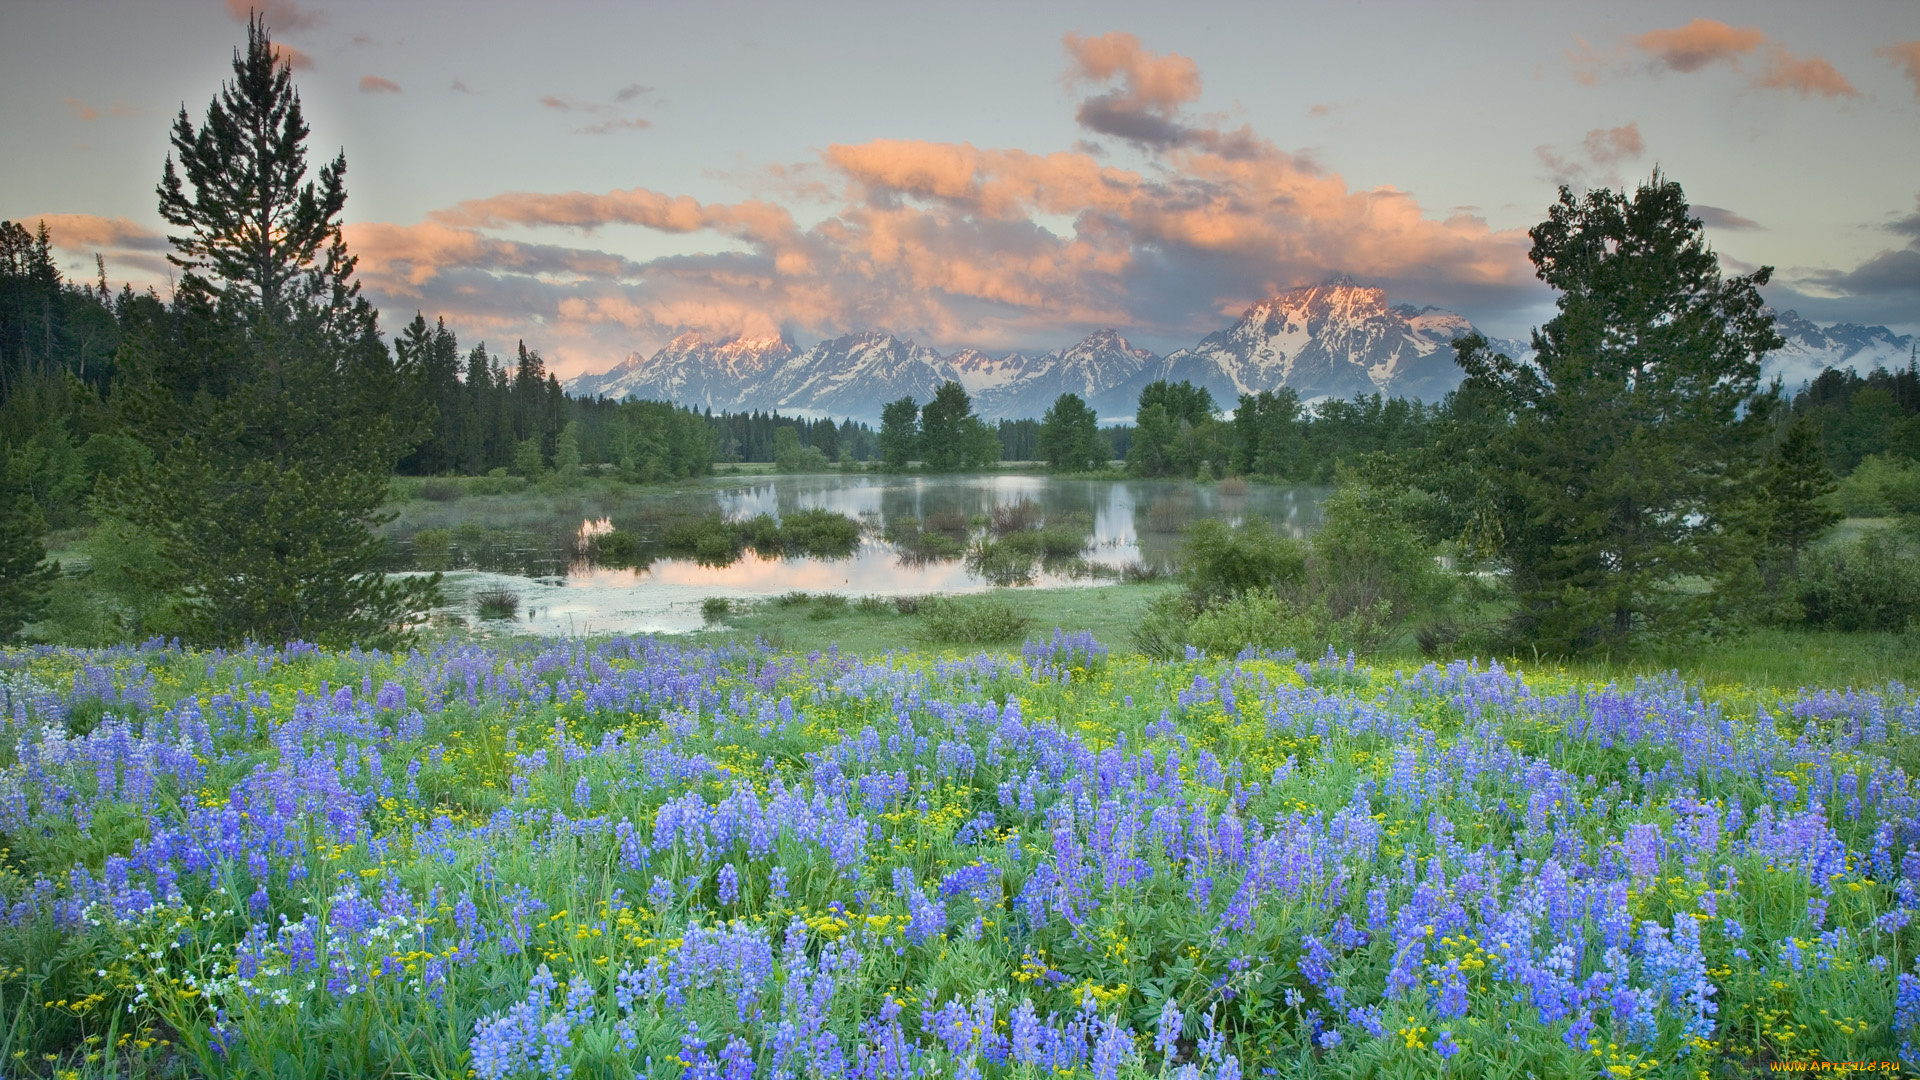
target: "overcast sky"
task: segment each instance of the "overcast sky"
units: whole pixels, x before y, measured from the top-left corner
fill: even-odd
[[[1771,300],[1821,320],[1920,325],[1920,3],[1563,4],[1291,3],[451,4],[268,1],[261,7],[292,62],[312,130],[313,164],[344,148],[348,161],[347,237],[389,331],[420,310],[503,352],[522,337],[564,375],[601,368],[685,332],[815,338],[885,328],[939,347],[1055,347],[1110,325],[1159,350],[1190,344],[1266,294],[1345,273],[1402,301],[1458,309],[1491,333],[1518,336],[1545,317],[1551,299],[1531,277],[1525,230],[1541,219],[1558,186],[1632,185],[1658,167],[1685,186],[1729,272],[1774,265]],[[172,117],[183,104],[198,122],[243,39],[248,0],[6,1],[0,10],[0,218],[48,221],[68,272],[89,279],[99,251],[113,281],[166,282],[155,194]]]

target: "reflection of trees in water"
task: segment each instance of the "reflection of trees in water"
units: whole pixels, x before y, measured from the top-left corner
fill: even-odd
[[[719,517],[744,523],[777,507],[783,520],[814,506],[861,514],[866,532],[884,537],[902,568],[962,562],[984,581],[1012,583],[1095,572],[1089,547],[1097,541],[1106,561],[1130,557],[1160,570],[1175,570],[1182,530],[1198,518],[1265,518],[1279,531],[1301,536],[1318,523],[1320,491],[1228,483],[1204,486],[1138,481],[1060,481],[1015,477],[787,479],[668,492],[657,490],[618,499],[543,496],[485,506],[414,504],[405,513],[424,529],[396,525],[383,570],[479,570],[544,578],[605,567],[644,569],[668,553],[661,541],[672,528]],[[728,566],[747,545],[719,544],[700,561]]]
[[[1195,518],[1195,499],[1191,491],[1178,491],[1148,503],[1143,509],[1136,508],[1134,527],[1136,532],[1165,534],[1178,533]]]

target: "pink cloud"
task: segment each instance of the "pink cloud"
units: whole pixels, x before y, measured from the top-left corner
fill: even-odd
[[[418,225],[358,224],[346,230],[370,295],[383,305],[442,314],[491,338],[510,332],[540,341],[559,371],[601,365],[689,330],[714,336],[831,335],[884,328],[940,345],[1015,346],[1111,326],[1176,340],[1216,327],[1219,315],[1276,290],[1344,273],[1436,302],[1532,295],[1524,232],[1495,230],[1469,212],[1430,216],[1411,194],[1390,188],[1352,190],[1343,178],[1242,128],[1226,132],[1187,111],[1200,94],[1199,73],[1189,59],[1146,52],[1130,34],[1068,39],[1068,78],[1106,102],[1107,114],[1157,120],[1178,138],[1144,143],[1154,156],[1151,170],[1124,169],[1087,147],[1049,152],[892,138],[826,146],[815,162],[768,167],[759,196],[714,203],[639,187],[599,192],[507,192],[443,208]],[[633,263],[599,250],[506,240],[496,231],[524,227],[594,232],[629,226],[667,234],[712,233],[720,250]],[[1590,133],[1584,152],[1617,160],[1640,153],[1638,128],[1630,124]]]
[[[1075,118],[1091,130],[1149,147],[1164,147],[1184,141],[1190,134],[1172,119],[1182,107],[1198,99],[1202,90],[1198,67],[1192,59],[1176,54],[1154,54],[1145,50],[1133,34],[1113,32],[1089,39],[1069,32],[1063,40],[1072,62],[1066,78],[1069,85],[1085,82],[1100,84],[1119,78],[1121,87],[1083,100]]]
[[[230,16],[238,21],[244,22],[257,14],[271,30],[298,30],[311,28],[325,21],[325,13],[309,8],[304,8],[290,0],[226,0],[226,8]]]
[[[1920,99],[1920,40],[1896,43],[1876,50],[1878,54],[1886,57],[1902,68],[1906,77],[1913,85],[1916,97]]]
[[[1794,91],[1805,97],[1817,94],[1826,97],[1857,97],[1859,92],[1830,62],[1815,56],[1799,57],[1784,48],[1775,47],[1770,54],[1767,66],[1754,80],[1755,86]]]
[[[63,103],[72,109],[79,120],[89,122],[97,119],[100,114],[98,110],[73,97],[69,96],[62,99]]]
[[[1656,65],[1678,72],[1693,72],[1715,63],[1736,62],[1739,57],[1752,52],[1766,41],[1766,35],[1754,27],[1737,28],[1716,20],[1696,18],[1682,27],[1652,31],[1632,39],[1634,45],[1653,56]]]
[[[55,214],[34,215],[21,221],[46,222],[53,245],[67,250],[82,251],[122,249],[140,251],[158,251],[166,249],[168,244],[164,235],[124,218],[108,218],[85,214]]]
[[[1828,61],[1817,56],[1799,56],[1754,27],[1735,27],[1716,20],[1697,18],[1681,27],[1651,31],[1630,39],[1633,46],[1650,56],[1654,69],[1690,73],[1720,63],[1741,71],[1743,59],[1756,53],[1763,45],[1770,45],[1765,65],[1747,78],[1754,88],[1787,90],[1804,96],[1856,97],[1859,91]],[[1595,81],[1603,62],[1582,40],[1580,53],[1572,54],[1575,79],[1590,84]]]
[[[360,92],[381,93],[400,93],[404,91],[398,83],[380,76],[369,74],[361,77],[358,83]]]

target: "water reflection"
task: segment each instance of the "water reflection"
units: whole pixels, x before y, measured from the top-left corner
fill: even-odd
[[[1194,520],[1264,518],[1278,529],[1300,536],[1318,524],[1324,489],[1148,481],[1062,480],[1026,475],[907,477],[817,475],[722,478],[676,490],[600,499],[530,495],[470,498],[450,503],[409,503],[388,529],[393,542],[389,569],[449,571],[449,596],[457,613],[471,615],[475,593],[501,584],[522,590],[522,627],[557,633],[684,630],[700,626],[699,601],[710,595],[749,600],[797,590],[858,596],[977,591],[1005,584],[1041,585],[1098,584],[1113,580],[1130,563],[1171,571],[1182,529]],[[863,528],[849,555],[839,558],[772,556],[747,547],[723,566],[664,554],[662,538],[715,515],[740,523],[764,514],[780,520],[808,509],[853,517]]]

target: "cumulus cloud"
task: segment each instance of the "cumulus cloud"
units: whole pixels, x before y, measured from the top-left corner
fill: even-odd
[[[1896,43],[1876,50],[1879,55],[1885,56],[1902,69],[1906,77],[1913,85],[1916,98],[1920,98],[1920,40]]]
[[[1813,55],[1800,56],[1756,27],[1737,27],[1714,19],[1696,18],[1682,26],[1653,30],[1627,39],[1625,45],[1608,51],[1598,50],[1580,37],[1566,54],[1569,68],[1575,80],[1591,86],[1607,73],[1625,74],[1636,69],[1630,58],[1639,58],[1645,71],[1693,74],[1717,66],[1740,72],[1750,87],[1831,98],[1859,96],[1857,88],[1827,60]],[[1763,56],[1765,61],[1754,67],[1750,62]]]
[[[1390,188],[1354,191],[1342,178],[1243,129],[1228,132],[1190,111],[1199,102],[1200,74],[1187,58],[1150,53],[1128,34],[1067,39],[1069,85],[1088,87],[1077,109],[1084,125],[1147,151],[1149,168],[1127,168],[1083,145],[1051,152],[915,140],[829,144],[815,162],[768,168],[772,188],[761,197],[711,202],[641,187],[599,192],[509,192],[444,208],[417,226],[359,226],[349,232],[371,294],[432,310],[473,311],[529,330],[575,367],[602,366],[688,329],[716,336],[786,332],[802,338],[885,328],[937,345],[1017,346],[1051,342],[1110,325],[1159,341],[1189,341],[1254,299],[1341,273],[1434,303],[1496,303],[1535,298],[1523,232],[1494,230],[1470,212],[1429,215],[1410,194]],[[623,228],[712,237],[711,252],[626,264],[603,252],[512,243],[494,235],[509,228],[590,234]],[[1612,161],[1640,152],[1637,127],[1594,132],[1579,152]],[[791,209],[806,203],[806,225]]]
[[[1817,94],[1826,97],[1858,97],[1860,92],[1829,62],[1816,56],[1800,57],[1780,46],[1771,50],[1766,67],[1754,78],[1753,83],[1756,87],[1790,90],[1804,97]]]
[[[1767,40],[1764,33],[1753,27],[1737,28],[1713,19],[1695,18],[1683,27],[1650,31],[1632,39],[1633,45],[1650,55],[1655,66],[1678,72],[1693,72],[1718,63],[1736,64],[1741,56],[1752,53]]]
[[[358,83],[358,87],[361,92],[378,93],[403,93],[402,87],[396,82],[380,76],[369,74],[361,77]]]
[[[1619,163],[1639,160],[1646,146],[1635,121],[1615,127],[1591,129],[1576,148],[1564,151],[1548,144],[1535,147],[1536,157],[1547,171],[1547,178],[1553,183],[1570,186],[1585,186],[1596,181],[1618,187],[1619,177],[1615,168]]]
[[[1104,85],[1118,79],[1120,86],[1081,101],[1075,119],[1090,130],[1158,150],[1188,141],[1195,133],[1177,120],[1181,108],[1199,98],[1202,89],[1198,67],[1192,59],[1176,54],[1153,54],[1144,49],[1135,34],[1113,32],[1088,39],[1071,32],[1062,39],[1072,60],[1067,76],[1069,86],[1085,82]]]
[[[270,29],[287,31],[308,29],[325,22],[325,12],[301,6],[289,0],[226,0],[226,8],[230,17],[243,23],[257,14]]]

